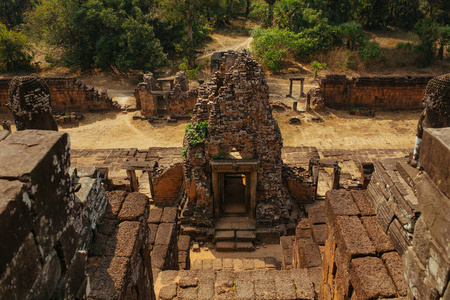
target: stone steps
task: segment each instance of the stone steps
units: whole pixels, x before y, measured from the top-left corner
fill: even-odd
[[[274,257],[267,257],[265,258],[234,259],[230,258],[202,259],[195,259],[191,267],[192,270],[203,270],[226,271],[232,271],[255,270],[274,270],[279,269],[279,265]]]
[[[210,270],[193,270],[165,271],[161,272],[155,280],[155,291],[156,299],[296,299],[311,300],[316,299],[317,296],[314,289],[314,285],[309,276],[307,269],[293,269],[288,271],[278,270],[258,270],[239,271],[227,270],[218,271]]]
[[[256,240],[256,235],[255,231],[256,227],[254,222],[245,217],[226,217],[218,220],[218,221],[215,227],[215,232],[213,241],[215,244],[215,250],[225,252],[240,251],[244,251],[246,252],[255,250],[254,243]]]

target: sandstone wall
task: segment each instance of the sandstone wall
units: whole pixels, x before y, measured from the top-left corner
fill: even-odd
[[[188,81],[185,72],[178,72],[173,79],[173,87],[171,91],[163,92],[161,87],[157,86],[156,81],[157,79],[150,73],[144,75],[144,81],[138,84],[134,94],[136,99],[137,107],[140,108],[144,116],[155,116],[159,114],[184,116],[188,115],[192,112],[198,96],[198,89],[189,89]]]
[[[349,79],[344,75],[328,75],[319,82],[323,98],[325,99],[325,106],[336,108],[353,108],[362,107],[374,109],[393,110],[405,110],[422,109],[421,101],[425,91],[426,85],[433,77],[424,76],[420,77],[361,77]]]
[[[155,205],[164,206],[168,206],[177,205],[180,192],[183,185],[184,179],[184,174],[183,165],[179,163],[169,167],[158,170],[152,177],[153,189],[153,193],[152,197]]]
[[[449,170],[447,161],[450,156],[450,128],[443,128],[439,129],[425,129],[421,146],[422,150],[419,159],[424,171],[413,168],[404,160],[381,160],[375,163],[375,169],[368,187],[369,198],[377,214],[377,219],[383,230],[388,234],[396,249],[402,256],[405,267],[405,277],[411,291],[416,299],[436,299],[450,297],[449,281],[450,263],[450,233],[448,224],[450,223],[450,200],[447,196],[450,190],[448,175]]]
[[[149,214],[149,201],[147,196],[138,192],[130,193],[123,191],[110,191],[108,195],[108,201],[105,213],[100,221],[94,237],[92,245],[89,250],[89,264],[87,268],[87,272],[90,279],[90,290],[87,299],[154,299],[153,286],[153,276],[150,252],[151,252],[150,238],[152,233],[147,225],[147,221]]]
[[[323,261],[323,290],[322,294],[324,300],[351,299],[377,299],[406,297],[410,293],[404,277],[405,270],[400,256],[395,250],[394,246],[377,221],[374,210],[365,191],[357,191],[333,190],[327,192],[325,205],[327,225],[327,239],[325,245]]]
[[[0,225],[2,229],[0,235],[0,299],[73,299],[87,294],[87,280],[85,273],[87,251],[90,246],[93,231],[106,206],[106,195],[100,184],[101,180],[96,172],[78,175],[74,169],[69,170],[69,142],[67,133],[36,130],[26,130],[13,133],[0,142],[0,160],[2,167],[0,171]]]
[[[51,97],[51,103],[52,109],[56,112],[61,112],[72,111],[79,112],[100,111],[116,109],[119,107],[117,103],[112,101],[105,91],[99,92],[93,88],[88,87],[80,81],[75,78],[44,78],[49,88]],[[9,84],[11,80],[10,78],[0,79],[0,112],[10,112],[6,106],[9,101],[8,94]]]

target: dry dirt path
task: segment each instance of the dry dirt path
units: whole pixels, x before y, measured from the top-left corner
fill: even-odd
[[[221,52],[231,50],[249,49],[253,38],[248,36],[231,36],[220,33],[215,33],[211,35],[213,41],[207,45],[203,51],[204,54],[198,57],[198,61],[199,60],[209,59],[214,52]]]

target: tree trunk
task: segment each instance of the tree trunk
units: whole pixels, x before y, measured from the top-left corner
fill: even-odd
[[[251,5],[250,0],[247,0],[246,3],[247,3],[246,6],[246,16],[247,18],[250,12],[250,3]]]
[[[444,43],[441,43],[438,51],[438,58],[439,60],[443,60],[444,47]]]
[[[192,45],[193,41],[193,36],[192,19],[191,10],[192,6],[189,6],[189,8],[187,14],[187,19],[188,35],[189,40],[191,43]]]

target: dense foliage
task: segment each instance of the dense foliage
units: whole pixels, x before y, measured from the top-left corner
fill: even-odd
[[[366,64],[383,62],[385,54],[378,44],[363,33],[365,29],[385,29],[392,26],[416,33],[418,40],[412,46],[411,55],[415,55],[417,65],[428,66],[437,58],[443,60],[448,52],[450,40],[450,1],[442,0],[223,0],[19,0],[1,0],[0,5],[0,21],[2,25],[1,65],[2,71],[25,69],[29,68],[32,56],[30,41],[42,43],[47,52],[46,61],[80,68],[92,68],[115,69],[120,71],[137,70],[153,71],[167,64],[167,57],[182,59],[185,70],[195,70],[196,49],[206,40],[211,29],[230,24],[230,20],[238,16],[255,20],[262,28],[253,31],[254,40],[253,51],[268,68],[275,70],[282,67],[282,62],[287,56],[310,62],[322,53],[327,53],[338,47],[356,54]]]
[[[27,37],[22,32],[13,30],[8,30],[6,26],[2,23],[0,23],[0,72],[13,72],[21,70],[30,70],[32,69],[31,65],[32,55],[31,56]]]
[[[356,52],[364,65],[382,65],[386,57],[386,53],[381,49],[379,44],[364,33],[364,29],[385,29],[389,26],[397,26],[407,30],[412,30],[417,34],[418,40],[417,45],[413,45],[416,65],[424,67],[430,65],[436,57],[443,60],[444,54],[450,43],[450,31],[448,23],[450,8],[449,1],[433,0],[424,1],[414,0],[387,1],[381,0],[289,0],[267,1],[257,0],[252,6],[255,10],[249,15],[255,19],[259,18],[265,30],[254,30],[253,51],[270,70],[279,70],[282,66],[282,62],[289,54],[293,54],[298,60],[306,61],[321,53],[327,53],[337,46],[345,46],[349,51]],[[353,60],[350,64],[355,69]]]

